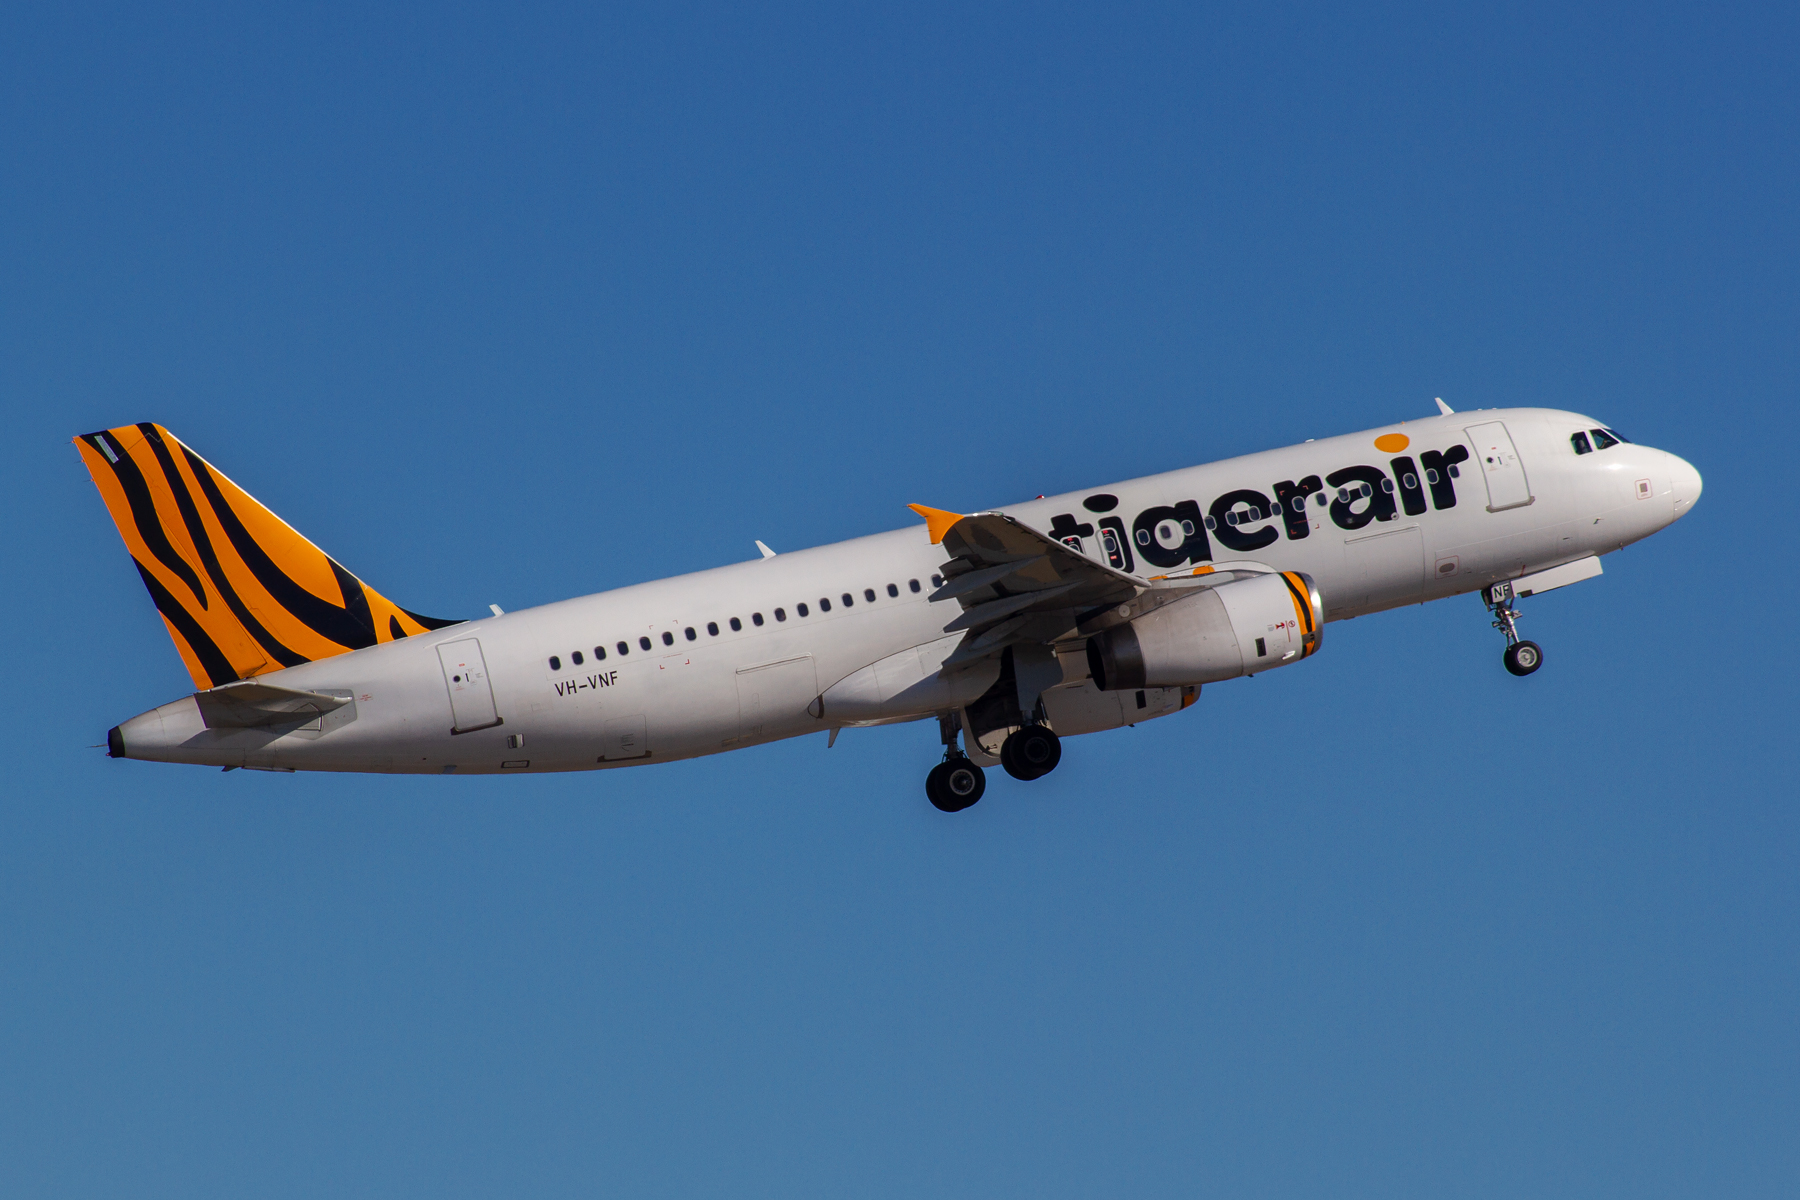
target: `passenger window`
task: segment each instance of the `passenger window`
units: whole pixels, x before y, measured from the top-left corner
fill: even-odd
[[[1142,546],[1147,547],[1151,541],[1151,535],[1149,530],[1145,529],[1138,529],[1135,536],[1138,543]]]
[[[1317,506],[1323,507],[1327,506],[1329,502],[1328,497],[1323,491],[1316,493],[1316,502]]]
[[[773,610],[773,614],[777,622],[783,622],[787,619],[785,609],[778,607]],[[802,606],[802,615],[804,615],[804,606]]]
[[[672,645],[674,640],[672,632],[664,631],[661,635],[661,640],[665,646]]]
[[[1182,532],[1185,537],[1191,537],[1195,535],[1196,529],[1193,521],[1184,519],[1181,523],[1181,528]]]
[[[912,593],[919,593],[921,590],[921,585],[919,580],[915,578],[909,581],[909,588]]]
[[[848,593],[842,593],[841,598],[842,604],[847,608],[853,606],[854,600],[852,594]]]
[[[1403,484],[1409,490],[1415,490],[1418,486],[1417,475],[1409,472],[1404,477]]]
[[[805,618],[810,615],[808,607],[804,602],[796,605],[796,612],[800,617]]]
[[[648,651],[652,649],[652,644],[650,638],[646,636],[641,636],[638,640],[641,649]]]
[[[1595,450],[1603,450],[1619,444],[1618,439],[1611,436],[1605,431],[1600,429],[1591,430]]]
[[[1384,492],[1391,494],[1394,490],[1394,486],[1392,480],[1384,477],[1381,485]]]
[[[1460,478],[1460,474],[1459,467],[1453,463],[1447,466],[1447,470],[1449,477],[1453,479]]]
[[[1592,452],[1593,448],[1589,441],[1587,433],[1578,430],[1570,438],[1574,451],[1578,455],[1584,455]]]
[[[607,652],[604,646],[596,646],[593,651],[594,657],[596,661],[604,661],[607,656]]]
[[[573,664],[578,666],[583,664],[584,660],[582,653],[579,650],[571,653],[571,659]]]
[[[548,663],[552,671],[561,669],[561,662],[559,656],[549,656]]]
[[[1428,468],[1426,472],[1426,477],[1428,484],[1436,486],[1440,481],[1440,477],[1435,468]]]
[[[899,591],[896,584],[891,583],[887,585],[887,594],[892,598],[898,597]]]
[[[697,639],[696,630],[692,627],[685,627],[684,632],[685,640],[693,641]],[[716,633],[716,625],[714,628]]]
[[[616,645],[617,652],[622,656],[629,655],[629,644],[625,641],[619,641]]]
[[[764,619],[761,613],[753,613],[752,620],[753,624],[759,627],[764,624]]]
[[[871,588],[864,590],[864,597],[866,602],[872,603],[877,599],[876,592]]]
[[[1209,531],[1215,531],[1217,527],[1216,519],[1211,516],[1207,516],[1203,523],[1205,528]]]
[[[706,628],[710,636],[718,637],[720,630],[716,622],[708,622]]]
[[[941,588],[944,584],[945,580],[941,575],[934,573],[931,578],[934,588]]]

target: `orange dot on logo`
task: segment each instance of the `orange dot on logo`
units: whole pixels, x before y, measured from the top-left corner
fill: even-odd
[[[1397,453],[1406,449],[1411,442],[1406,435],[1395,433],[1380,435],[1374,441],[1375,448],[1386,453]]]

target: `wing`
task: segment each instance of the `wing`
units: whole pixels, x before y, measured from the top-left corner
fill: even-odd
[[[956,600],[962,610],[944,625],[945,632],[966,631],[966,637],[944,665],[948,668],[985,658],[1016,642],[1051,643],[1071,633],[1089,616],[1137,597],[1151,586],[1148,582],[1100,563],[1049,536],[999,512],[963,515],[911,504],[926,521],[933,543],[941,543],[952,556],[941,569],[946,581],[929,598],[935,602]]]

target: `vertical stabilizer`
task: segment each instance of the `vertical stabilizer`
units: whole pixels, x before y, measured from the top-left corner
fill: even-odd
[[[399,607],[362,582],[160,426],[144,422],[77,437],[76,444],[144,582],[198,688],[204,689],[457,623],[423,617]]]

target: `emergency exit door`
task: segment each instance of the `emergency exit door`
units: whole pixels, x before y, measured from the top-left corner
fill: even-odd
[[[1496,421],[1466,428],[1475,450],[1475,463],[1482,471],[1489,494],[1488,511],[1493,512],[1529,504],[1533,498],[1524,468],[1504,422]]]
[[[449,694],[453,716],[453,733],[464,733],[501,724],[494,702],[491,686],[478,638],[467,638],[439,645],[437,649]]]

